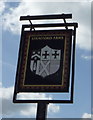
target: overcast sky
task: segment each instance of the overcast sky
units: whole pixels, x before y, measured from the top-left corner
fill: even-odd
[[[0,67],[2,66],[2,73],[0,68],[0,76],[1,74],[2,76],[2,80],[0,83],[0,95],[1,93],[1,88],[3,93],[2,98],[2,115],[0,116],[7,117],[12,117],[16,118],[16,116],[19,117],[35,117],[36,111],[36,104],[26,104],[22,105],[18,104],[12,104],[13,89],[15,81],[16,68],[17,64],[19,45],[20,41],[21,25],[25,22],[20,22],[19,20],[20,16],[26,15],[57,14],[68,13],[72,13],[72,15],[73,19],[66,22],[78,22],[77,36],[76,55],[76,68],[75,85],[75,89],[74,104],[72,105],[65,105],[51,104],[48,109],[48,117],[70,118],[72,118],[90,117],[91,111],[91,61],[93,58],[93,56],[91,56],[91,52],[93,48],[91,46],[91,2],[88,0],[76,0],[79,2],[75,2],[68,0],[68,2],[64,2],[60,0],[57,1],[59,2],[45,0],[47,1],[43,2],[40,2],[32,0],[31,2],[26,1],[22,0],[19,2],[14,2],[8,1],[6,0],[6,2],[2,1],[1,3],[0,1],[0,15],[2,18],[2,22],[0,18],[0,22],[0,33],[3,35],[0,39],[0,46],[1,50],[0,61]],[[37,98],[35,97],[53,99],[53,95],[40,94],[38,93],[36,94],[32,94],[32,96],[30,97]],[[23,94],[19,97],[27,98],[28,96],[29,95],[25,96]],[[1,99],[1,94],[0,96],[0,101]]]

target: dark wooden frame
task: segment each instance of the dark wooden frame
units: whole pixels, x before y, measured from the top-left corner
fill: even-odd
[[[19,51],[23,54],[19,55],[20,59],[19,57],[20,64],[18,64],[18,76],[16,76],[16,80],[18,81],[18,86],[17,84],[18,88],[17,86],[19,92],[32,92],[30,91],[35,92],[69,92],[69,84],[70,68],[69,70],[70,66],[70,61],[71,51],[71,47],[70,49],[72,42],[71,43],[72,39],[72,30],[58,30],[54,31],[56,30],[40,31],[41,30],[37,31],[27,31],[23,33],[25,34],[21,35],[25,37],[22,40],[23,45],[24,43],[23,47],[21,44],[22,51]],[[63,68],[62,76],[63,78],[63,83],[60,85],[38,85],[38,82],[37,85],[26,85],[24,84],[26,72],[27,64],[28,54],[29,50],[28,52],[30,41],[30,37],[34,37],[32,36],[42,36],[40,37],[46,36],[50,37],[51,36],[57,36],[57,37],[61,36],[65,36],[64,52]]]

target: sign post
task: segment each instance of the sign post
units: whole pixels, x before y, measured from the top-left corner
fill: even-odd
[[[79,25],[76,23],[66,23],[66,19],[72,18],[72,14],[62,14],[60,15],[51,15],[31,16],[22,16],[21,15],[20,20],[28,20],[30,21],[30,25],[22,25],[22,29],[20,46],[19,53],[18,63],[16,76],[16,80],[14,93],[13,102],[16,103],[38,103],[37,112],[37,119],[35,120],[45,120],[47,112],[47,107],[49,103],[73,103],[74,85],[74,80],[75,54],[76,34],[76,29]],[[22,92],[52,92],[69,93],[70,91],[70,99],[68,100],[39,100],[41,99],[33,100],[21,100],[17,99],[17,93],[21,93]],[[52,24],[54,23],[48,24],[32,24],[31,20],[44,20],[46,19],[63,19],[65,23],[58,23]],[[47,28],[50,27],[54,27],[52,28],[61,27],[61,29],[43,30],[36,30],[36,28]],[[69,27],[73,27],[70,30]],[[70,84],[70,80],[71,82],[71,87]],[[68,89],[72,88],[71,89],[71,90]]]
[[[44,102],[40,102],[39,104],[38,102],[37,113],[36,120],[45,120],[47,115],[47,109],[48,103]]]

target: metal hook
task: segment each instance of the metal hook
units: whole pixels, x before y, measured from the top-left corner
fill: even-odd
[[[64,18],[63,17],[64,23],[66,23],[66,19]],[[65,26],[66,30],[68,30],[68,28],[69,27]]]
[[[35,28],[32,26],[32,23],[30,19],[29,21],[31,25],[30,31],[33,29],[35,32]]]

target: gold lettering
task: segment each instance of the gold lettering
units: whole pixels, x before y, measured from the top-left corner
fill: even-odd
[[[32,40],[42,40],[40,39],[44,40],[48,39],[46,40],[58,39],[63,39],[63,36],[51,36],[53,37],[49,36],[39,36],[35,37],[32,37]]]

